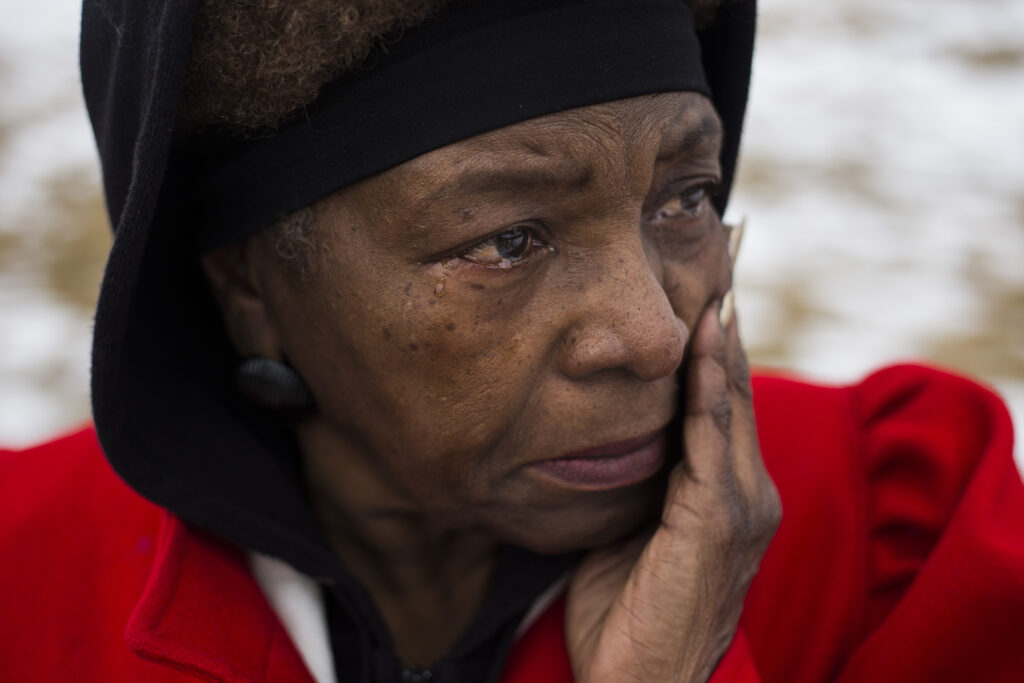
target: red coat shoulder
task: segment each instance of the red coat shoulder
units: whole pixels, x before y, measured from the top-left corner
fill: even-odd
[[[763,455],[783,500],[784,519],[747,598],[740,633],[713,681],[810,683],[814,681],[1013,681],[1024,671],[1024,552],[1024,490],[1013,461],[1010,420],[1000,400],[988,389],[953,374],[920,366],[896,366],[848,387],[818,386],[779,376],[758,376],[753,385]],[[181,674],[139,658],[129,650],[123,633],[140,595],[150,595],[151,640],[161,646],[173,634],[178,647],[202,627],[214,634],[229,626],[229,616],[249,608],[245,623],[264,623],[246,643],[278,643],[272,650],[285,669],[302,673],[301,665],[245,571],[218,545],[191,534],[179,523],[176,543],[164,540],[163,556],[178,548],[171,571],[151,572],[163,512],[136,495],[112,473],[91,430],[84,430],[38,448],[0,456],[0,554],[9,559],[0,571],[0,680],[64,680],[69,672],[91,674],[90,680],[172,680]],[[513,650],[508,680],[533,680],[541,668],[558,680],[571,678],[561,636],[561,602]],[[186,565],[197,571],[180,591],[159,576],[180,577]],[[194,658],[196,646],[175,650],[179,662]],[[209,608],[226,595],[236,603]],[[220,579],[210,579],[211,569],[223,565]]]
[[[158,514],[157,509],[142,499],[114,474],[107,463],[92,426],[87,426],[36,447],[19,451],[0,451],[0,499],[5,521],[3,533],[16,532],[27,527],[20,521],[29,522],[31,527],[67,526],[69,515],[78,518],[82,523],[73,525],[78,531],[77,536],[87,529],[96,528],[106,535],[111,531],[107,523],[98,528],[86,523],[96,521],[110,522],[122,518],[126,507],[137,513],[149,507],[152,514]]]
[[[4,618],[0,620],[0,680],[64,680],[72,671],[91,674],[82,680],[103,680],[103,675],[116,676],[105,680],[132,680],[136,672],[147,680],[160,680],[160,671],[136,657],[124,641],[124,628],[149,575],[162,511],[137,495],[112,472],[103,455],[92,428],[86,428],[29,450],[0,452],[0,556],[5,557],[0,594]]]
[[[876,681],[880,680],[987,681],[1019,680],[1024,663],[1024,559],[1024,490],[1012,456],[1012,426],[1003,402],[990,389],[949,372],[918,365],[888,367],[849,387],[816,386],[781,377],[760,377],[754,382],[755,405],[765,462],[780,491],[784,518],[747,600],[743,625],[763,681]]]

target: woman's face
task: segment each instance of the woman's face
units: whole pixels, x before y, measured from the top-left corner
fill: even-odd
[[[329,495],[372,495],[397,512],[419,512],[447,527],[478,530],[538,551],[557,551],[603,544],[627,533],[660,506],[659,478],[650,474],[670,458],[656,439],[676,411],[677,372],[699,314],[729,289],[725,232],[709,200],[719,175],[720,124],[709,100],[694,93],[671,93],[592,106],[520,123],[441,148],[337,193],[318,208],[311,267],[300,277],[275,254],[272,237],[260,236],[248,259],[261,309],[260,329],[233,333],[259,339],[249,351],[286,358],[306,380],[316,398],[318,414],[297,428],[312,486]],[[629,439],[609,450],[640,450],[633,463],[611,473],[542,462]]]

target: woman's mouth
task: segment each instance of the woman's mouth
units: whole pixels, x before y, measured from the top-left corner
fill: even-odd
[[[640,482],[656,474],[661,468],[665,460],[666,441],[663,429],[643,436],[570,453],[557,458],[531,463],[528,467],[546,476],[577,489],[598,490],[622,487]]]

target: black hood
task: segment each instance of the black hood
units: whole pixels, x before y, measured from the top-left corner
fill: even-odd
[[[100,442],[113,468],[140,494],[196,526],[239,545],[283,558],[308,576],[325,577],[337,574],[337,562],[320,534],[299,482],[296,459],[286,431],[241,402],[234,392],[234,372],[239,360],[227,338],[193,252],[188,216],[179,209],[186,175],[174,159],[175,117],[188,55],[197,0],[85,0],[82,21],[81,58],[84,92],[101,157],[107,204],[115,235],[103,282],[96,317],[92,364],[92,407]],[[705,77],[726,132],[722,159],[726,189],[733,178],[749,82],[755,19],[755,0],[725,1],[716,22],[700,34]],[[725,194],[717,207],[724,211]]]

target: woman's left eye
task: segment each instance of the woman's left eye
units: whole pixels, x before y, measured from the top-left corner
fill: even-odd
[[[501,233],[475,245],[457,256],[461,258],[481,265],[503,269],[509,269],[515,265],[529,258],[530,254],[538,248],[544,246],[537,236],[534,228],[526,224],[518,224],[510,227]]]
[[[706,207],[711,196],[715,193],[717,185],[713,182],[706,182],[688,186],[656,210],[655,219],[663,219],[682,218],[691,219],[699,217]]]

